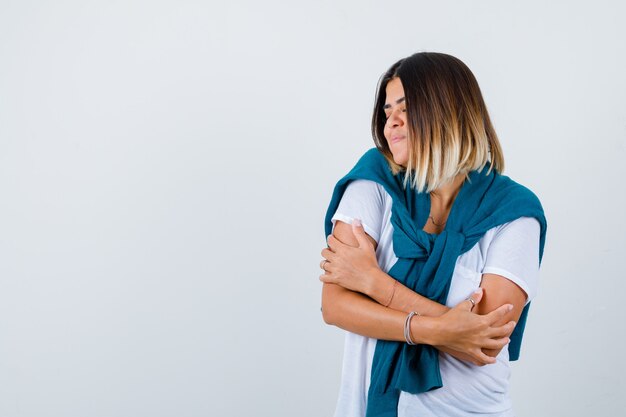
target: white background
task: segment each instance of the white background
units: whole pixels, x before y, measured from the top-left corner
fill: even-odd
[[[324,324],[320,314],[319,252],[324,245],[323,218],[334,184],[372,144],[369,126],[377,79],[394,61],[418,51],[446,52],[462,59],[476,74],[504,149],[508,175],[535,191],[544,204],[549,224],[540,292],[531,309],[521,360],[513,366],[512,393],[517,416],[616,416],[626,410],[624,344],[625,255],[626,53],[625,5],[618,1],[317,1],[313,2],[241,1],[0,1],[0,417],[193,416],[329,416],[334,409],[339,382],[343,340],[342,331]]]

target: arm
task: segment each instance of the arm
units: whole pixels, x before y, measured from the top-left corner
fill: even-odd
[[[483,274],[481,284],[481,288],[483,288],[483,301],[475,307],[478,314],[484,314],[492,309],[505,303],[513,305],[513,309],[504,315],[495,325],[500,325],[508,322],[512,320],[517,323],[520,317],[526,301],[526,293],[517,285],[503,276],[495,274]],[[483,352],[488,355],[494,357],[500,353],[502,347],[498,349],[483,349]]]
[[[536,291],[539,272],[539,251],[540,227],[536,218],[522,217],[505,225],[500,228],[490,243],[486,256],[481,285],[484,291],[484,300],[476,309],[479,314],[489,310],[500,303],[510,303],[515,307],[503,319],[518,321],[527,300],[532,298]],[[500,350],[485,352],[490,355],[497,355]]]
[[[383,305],[402,312],[418,311],[422,316],[439,316],[447,312],[448,308],[417,293],[401,284],[380,269],[375,252],[377,244],[375,240],[367,234],[362,226],[354,227],[355,222],[361,223],[353,217],[356,213],[369,226],[373,228],[369,230],[374,236],[380,232],[383,222],[384,214],[389,207],[385,197],[386,193],[379,184],[367,180],[355,180],[348,185],[335,214],[335,230],[328,240],[329,247],[339,253],[342,260],[347,259],[351,265],[345,265],[351,268],[348,278],[351,282],[342,281],[338,282],[326,281],[324,276],[320,277],[322,281],[334,283],[355,292],[363,294]],[[325,254],[332,254],[331,250],[324,250],[321,255],[331,262],[325,262],[326,266],[335,265]],[[351,227],[343,222],[353,223],[352,234],[350,231]],[[355,250],[357,253],[343,249],[344,248]],[[345,246],[342,242],[350,243]]]
[[[471,306],[470,301],[466,301],[436,317],[421,316],[411,321],[411,332],[415,341],[436,346],[444,346],[451,351],[459,351],[465,354],[463,358],[478,364],[492,363],[496,360],[482,353],[481,348],[500,349],[508,342],[508,336],[514,327],[511,322],[503,326],[491,327],[493,323],[505,314],[509,306],[505,305],[482,317],[470,312]],[[406,313],[385,307],[368,297],[332,282],[332,273],[327,273],[320,278],[325,282],[322,294],[322,311],[326,323],[335,325],[349,331],[373,338],[389,340],[404,341],[403,327]],[[353,232],[351,226],[337,221],[334,233],[337,239],[352,247],[359,247],[359,242]],[[405,293],[408,298],[412,297],[419,306],[438,304],[421,296]]]
[[[375,240],[365,232],[359,221],[355,220],[352,226],[337,220],[333,234],[328,239],[329,248],[322,250],[322,256],[330,262],[327,269],[335,271],[334,281],[328,274],[324,265],[326,273],[320,277],[320,280],[337,284],[345,288],[364,295],[380,304],[395,310],[407,313],[414,311],[419,312],[422,316],[437,317],[447,312],[449,308],[426,297],[408,288],[380,269],[376,258],[375,251],[377,244]]]
[[[358,276],[363,285],[355,285],[355,291],[361,292],[377,302],[390,308],[407,314],[412,311],[418,311],[423,316],[439,317],[447,312],[450,308],[424,297],[398,282],[379,268],[375,255],[376,241],[364,232],[363,226],[352,225],[352,234],[357,247],[364,247],[367,255],[353,251],[347,251],[346,257],[355,270],[353,275]],[[500,326],[512,321],[517,323],[523,309],[527,296],[525,292],[517,285],[505,277],[495,274],[484,274],[480,286],[484,290],[482,302],[478,304],[475,313],[484,315],[505,304],[510,304],[515,307],[494,325]],[[473,362],[472,358],[462,352],[456,351],[445,346],[434,346],[439,350],[452,355],[459,359]],[[500,353],[501,349],[483,349],[484,353],[492,357],[496,357]],[[330,239],[331,246],[340,250],[339,242],[332,235]],[[363,264],[363,259],[366,259],[365,267],[356,268],[356,264]],[[498,241],[493,244],[503,244],[502,238]]]

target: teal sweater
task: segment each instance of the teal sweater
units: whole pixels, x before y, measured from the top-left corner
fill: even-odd
[[[547,224],[540,202],[531,191],[508,178],[492,171],[487,175],[486,170],[470,172],[468,178],[462,186],[454,202],[443,231],[437,235],[422,231],[430,212],[430,194],[403,188],[403,174],[393,175],[387,162],[381,153],[375,148],[365,153],[352,170],[336,184],[325,220],[326,237],[332,233],[332,218],[347,186],[352,180],[363,179],[374,181],[382,186],[393,199],[391,221],[393,228],[393,249],[398,260],[388,274],[412,290],[441,304],[445,304],[457,258],[472,248],[488,230],[521,217],[535,217],[540,225],[540,262],[543,254]],[[400,390],[415,394],[442,387],[437,350],[429,345],[411,345],[394,341],[377,340],[372,367],[371,382],[368,395],[367,416],[386,417],[396,417]],[[530,303],[524,309],[513,333],[510,338],[509,351],[510,360],[518,360],[523,332]]]

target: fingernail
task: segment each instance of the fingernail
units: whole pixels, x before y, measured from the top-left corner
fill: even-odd
[[[478,294],[477,295],[481,293],[483,290],[480,286],[477,290],[475,290],[474,294]]]
[[[513,309],[513,305],[510,305],[510,303],[507,307],[507,311],[509,312]]]
[[[361,227],[362,223],[361,225],[361,220],[359,219],[354,219],[352,223],[354,225],[358,227]]]

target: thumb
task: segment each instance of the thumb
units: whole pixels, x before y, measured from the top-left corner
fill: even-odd
[[[360,219],[354,219],[352,222],[352,230],[359,244],[359,247],[363,247],[365,244],[369,243],[369,241],[363,227]]]

